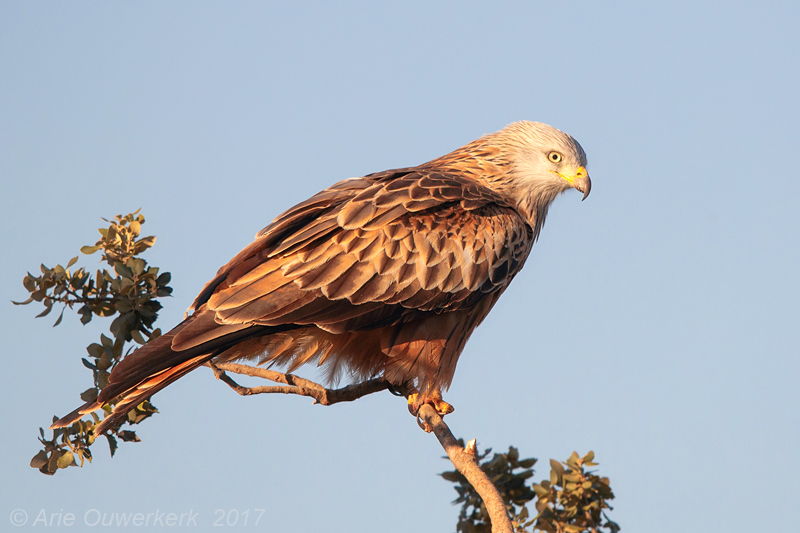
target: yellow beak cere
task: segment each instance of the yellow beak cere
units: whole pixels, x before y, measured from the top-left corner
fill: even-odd
[[[570,186],[584,194],[583,199],[585,200],[588,196],[591,190],[591,181],[585,167],[580,166],[571,173],[557,173],[570,184]]]

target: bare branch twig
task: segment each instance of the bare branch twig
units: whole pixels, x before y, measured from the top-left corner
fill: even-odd
[[[353,401],[366,395],[388,389],[391,385],[383,379],[374,379],[337,389],[327,389],[319,384],[300,377],[271,370],[233,363],[208,363],[217,378],[225,383],[239,394],[244,396],[256,394],[273,393],[294,394],[312,397],[318,404],[327,405],[342,402]],[[477,462],[474,448],[469,446],[467,450],[460,445],[443,419],[430,404],[423,404],[419,412],[419,418],[432,430],[455,467],[472,485],[484,501],[491,520],[493,533],[513,533],[513,528],[504,502],[497,489]],[[284,385],[270,386],[244,387],[235,382],[226,372],[267,379]],[[406,396],[415,391],[408,384],[391,387],[396,391]]]
[[[425,404],[420,408],[419,415],[431,428],[453,464],[460,473],[464,475],[482,498],[490,516],[493,533],[513,533],[513,528],[505,504],[498,490],[478,464],[474,450],[466,449],[460,445],[442,418],[431,405]]]
[[[353,401],[364,396],[384,390],[389,389],[389,383],[383,379],[374,379],[351,385],[338,389],[328,389],[312,381],[291,374],[287,374],[271,370],[233,363],[223,363],[217,364],[209,363],[217,378],[225,383],[239,394],[245,396],[255,394],[273,393],[292,394],[311,397],[318,403],[322,405],[332,405],[336,403]],[[266,379],[284,385],[274,386],[244,387],[235,382],[226,372],[228,372]]]

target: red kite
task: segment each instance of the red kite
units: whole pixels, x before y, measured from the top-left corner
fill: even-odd
[[[190,315],[175,328],[120,360],[98,398],[52,424],[62,428],[116,398],[114,410],[94,429],[98,435],[119,421],[126,413],[158,391],[208,361],[252,360],[283,365],[288,373],[311,361],[325,366],[332,381],[346,373],[356,381],[381,376],[393,384],[412,384],[419,392],[408,400],[413,413],[428,402],[444,415],[453,409],[441,399],[441,391],[451,384],[458,359],[468,339],[522,267],[544,223],[551,201],[571,187],[588,196],[591,187],[584,150],[571,136],[542,123],[518,122],[422,165],[343,180],[281,214],[208,282],[190,308]]]

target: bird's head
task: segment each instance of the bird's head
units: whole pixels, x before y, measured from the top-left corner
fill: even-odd
[[[587,161],[586,154],[578,142],[569,135],[557,129],[542,123],[524,121],[511,124],[502,130],[485,138],[499,148],[507,162],[508,167],[502,178],[494,184],[515,201],[520,211],[526,216],[537,235],[545,219],[549,205],[558,195],[570,189],[575,189],[583,193],[584,200],[591,192],[591,181],[586,169]]]

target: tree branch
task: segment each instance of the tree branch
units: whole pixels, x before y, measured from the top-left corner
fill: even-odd
[[[328,389],[314,382],[291,374],[287,374],[271,370],[233,363],[208,363],[214,372],[215,376],[242,396],[271,393],[294,394],[313,398],[315,402],[324,405],[332,405],[336,403],[353,401],[367,395],[389,389],[390,384],[383,379],[374,379],[351,385],[338,389]],[[226,372],[261,378],[285,385],[271,386],[245,387],[235,382]]]
[[[432,430],[455,467],[469,482],[482,498],[490,517],[493,533],[513,533],[513,527],[508,514],[505,503],[496,487],[480,467],[476,459],[476,451],[474,447],[474,441],[470,441],[465,449],[458,442],[443,419],[430,404],[423,404],[419,412],[420,417]]]
[[[314,382],[300,377],[271,370],[233,363],[223,363],[217,364],[208,362],[216,377],[242,396],[257,394],[272,393],[294,394],[313,398],[315,402],[324,405],[330,405],[341,402],[353,401],[366,395],[388,389],[396,391],[406,397],[414,391],[409,385],[391,386],[385,379],[374,379],[337,389],[328,389]],[[504,502],[498,490],[480,467],[476,459],[476,451],[472,442],[465,448],[460,445],[443,419],[430,404],[423,404],[418,415],[426,427],[432,430],[455,467],[471,484],[482,498],[490,517],[493,533],[513,533],[513,528]],[[284,385],[270,386],[244,387],[235,382],[226,372],[266,379]]]

